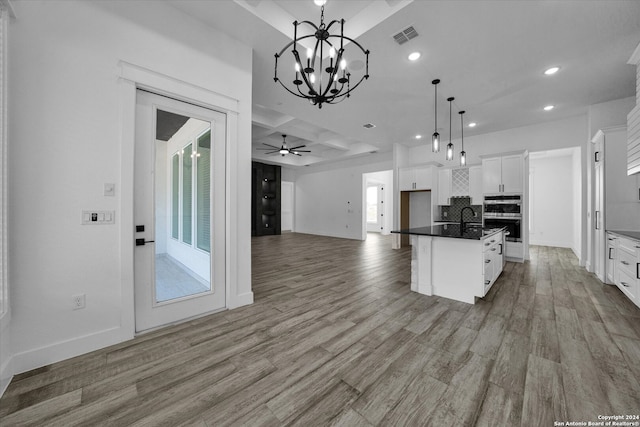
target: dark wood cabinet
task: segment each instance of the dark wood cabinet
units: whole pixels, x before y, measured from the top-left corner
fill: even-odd
[[[271,165],[256,162],[252,162],[252,236],[271,235],[281,234],[281,166]]]

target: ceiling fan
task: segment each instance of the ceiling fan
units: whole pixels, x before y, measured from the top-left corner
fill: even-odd
[[[299,153],[308,153],[312,151],[308,150],[299,150],[299,148],[305,147],[305,145],[301,145],[294,147],[287,147],[286,140],[286,135],[282,134],[283,140],[281,147],[279,148],[273,145],[262,143],[271,148],[257,148],[257,150],[263,150],[268,151],[264,154],[269,154],[278,153],[284,156],[287,154],[292,154],[300,156],[302,155]]]

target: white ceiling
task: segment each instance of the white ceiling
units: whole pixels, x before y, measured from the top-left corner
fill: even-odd
[[[339,160],[376,151],[390,151],[394,142],[409,145],[428,143],[434,127],[434,94],[432,80],[438,77],[438,128],[445,141],[449,138],[447,97],[455,96],[453,139],[460,135],[458,110],[466,109],[465,122],[478,122],[474,129],[465,128],[465,137],[585,114],[589,105],[635,95],[635,68],[626,63],[640,41],[640,1],[584,1],[386,0],[328,0],[325,9],[325,20],[345,18],[345,33],[370,51],[369,78],[342,103],[319,108],[291,95],[273,80],[274,56],[293,38],[293,20],[319,22],[320,10],[311,0],[230,0],[218,1],[172,0],[174,7],[253,47],[253,159],[294,166]],[[313,152],[302,157],[294,156],[266,155],[256,149],[266,143],[280,146],[282,134],[288,134],[287,141],[305,145]],[[411,25],[420,35],[401,46],[391,36]],[[545,76],[542,71],[555,64],[562,68],[555,76]],[[406,57],[412,51],[421,51],[422,57],[412,64]],[[548,103],[556,106],[550,113],[541,110]],[[376,124],[374,129],[364,129],[366,123]],[[420,142],[414,138],[417,133],[425,136]]]

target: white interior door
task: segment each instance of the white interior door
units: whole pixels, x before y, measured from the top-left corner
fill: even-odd
[[[383,228],[382,221],[384,214],[382,199],[382,184],[368,184],[366,192],[366,214],[367,232],[381,232]]]
[[[143,91],[137,90],[134,189],[135,249],[134,253],[135,307],[136,332],[143,331],[222,309],[226,306],[225,240],[226,236],[225,199],[226,115],[210,110]]]
[[[294,195],[294,182],[282,181],[281,184],[281,231],[293,231],[293,217]]]

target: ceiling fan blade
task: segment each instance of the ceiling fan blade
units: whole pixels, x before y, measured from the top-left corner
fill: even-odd
[[[290,153],[298,156],[303,156],[297,152],[292,152]]]
[[[279,149],[279,147],[269,144],[265,143],[262,144],[265,145],[274,149]]]
[[[297,152],[304,152],[309,153],[312,151],[308,150],[294,150]]]
[[[260,150],[269,151],[276,149],[274,148],[256,148],[256,150]]]
[[[278,150],[272,150],[274,151],[269,151],[264,153],[268,155],[269,154],[277,153],[280,151]]]
[[[306,147],[306,145],[300,145],[298,146],[289,148],[292,150],[300,148]]]

